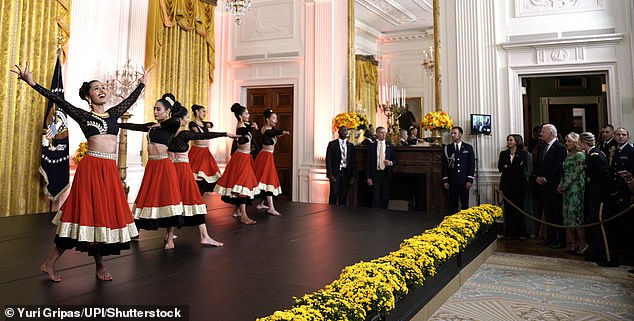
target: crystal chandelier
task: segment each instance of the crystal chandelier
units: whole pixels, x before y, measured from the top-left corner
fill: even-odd
[[[423,50],[423,60],[422,65],[426,73],[430,77],[434,75],[434,66],[435,62],[433,57],[434,51],[432,46],[429,46],[429,51],[425,50]]]
[[[251,0],[226,0],[225,5],[225,11],[230,12],[233,16],[236,24],[240,26],[242,18],[246,12],[251,6]]]
[[[110,103],[115,104],[126,98],[136,87],[143,74],[133,67],[129,59],[126,64],[119,70],[115,70],[114,75],[108,75],[106,82],[106,86],[110,94]]]

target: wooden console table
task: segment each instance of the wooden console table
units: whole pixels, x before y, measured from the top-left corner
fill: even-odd
[[[415,209],[431,213],[447,214],[448,196],[442,185],[441,177],[442,159],[443,148],[439,146],[424,147],[412,146],[396,146],[396,164],[393,171],[392,199],[401,199],[402,195],[394,195],[399,192],[397,187],[410,189],[411,194],[415,196]],[[366,183],[366,146],[355,146],[357,162],[357,178],[352,188],[350,204],[357,206],[369,206],[371,198],[370,190]]]

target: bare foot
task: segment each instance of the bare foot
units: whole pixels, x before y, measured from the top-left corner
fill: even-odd
[[[204,240],[201,240],[201,246],[222,247],[224,244],[215,240],[210,237]]]
[[[241,210],[237,209],[233,212],[232,216],[235,218],[239,218],[241,216],[240,211]]]
[[[45,262],[42,266],[41,265],[40,271],[45,274],[48,274],[50,280],[54,282],[59,282],[63,279],[58,275],[56,274],[54,269]]]
[[[167,242],[168,238],[168,234],[167,233],[164,237],[164,242]],[[178,237],[177,235],[173,235],[173,238],[174,240],[178,238]]]
[[[259,210],[267,209],[270,207],[266,206],[263,202],[261,202],[256,205],[256,209]]]
[[[280,216],[283,215],[274,209],[270,209],[266,212],[269,214],[275,216]]]
[[[245,218],[246,217],[241,217],[240,219],[240,223],[248,225],[252,225],[257,223],[256,222],[255,220],[251,220],[251,219],[247,217]]]
[[[164,248],[165,250],[169,250],[174,249],[175,246],[173,241],[166,241],[165,247]]]
[[[96,275],[97,279],[101,280],[102,281],[112,281],[112,275],[104,268],[102,268],[97,270]]]

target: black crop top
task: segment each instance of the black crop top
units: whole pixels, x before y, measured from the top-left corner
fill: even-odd
[[[236,128],[236,135],[242,136],[237,139],[238,144],[241,145],[245,144],[250,143],[252,139],[252,135],[251,132],[253,128],[250,122],[246,122],[244,127],[241,126]]]
[[[284,132],[273,127],[272,128],[265,131],[262,136],[262,144],[265,145],[275,145],[275,144],[277,140],[277,136],[279,136],[283,134],[283,133]]]
[[[197,129],[197,132],[202,133],[210,132],[209,131],[212,127],[213,129],[213,123],[211,122],[203,122],[203,124],[202,126],[194,121],[190,121],[188,125],[189,130],[196,132],[194,129]]]
[[[171,118],[166,120],[159,123],[161,126],[151,128],[149,127],[157,123],[149,122],[144,124],[122,123],[119,124],[120,128],[138,131],[148,132],[147,138],[149,143],[155,143],[164,145],[169,146],[170,141],[180,126],[180,120],[177,118]]]
[[[188,130],[182,130],[173,137],[172,138],[168,146],[168,151],[176,153],[180,153],[187,152],[189,148],[188,142],[191,140],[197,140],[210,139],[227,136],[227,132],[214,132],[198,133]]]
[[[144,88],[144,84],[141,82],[131,94],[117,105],[108,109],[106,113],[101,115],[78,108],[56,95],[49,90],[36,83],[32,88],[45,97],[53,102],[63,110],[73,119],[78,123],[86,138],[89,138],[96,135],[106,135],[104,134],[118,135],[119,127],[117,120],[133,105]]]

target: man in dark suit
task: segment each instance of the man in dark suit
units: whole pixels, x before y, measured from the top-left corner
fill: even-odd
[[[538,156],[537,167],[535,170],[535,181],[538,187],[545,219],[547,222],[561,225],[563,220],[561,195],[556,191],[563,175],[563,163],[567,155],[566,146],[557,140],[557,130],[555,126],[551,124],[544,124],[540,132],[540,138],[545,142],[540,148]],[[546,245],[552,245],[552,248],[562,248],[566,244],[560,229],[551,226],[547,226],[547,238],[545,242]]]
[[[399,144],[401,146],[409,146],[408,139],[408,133],[407,129],[403,129],[403,128],[399,130],[399,139],[400,137]]]
[[[395,163],[396,155],[395,148],[391,143],[386,141],[386,129],[383,127],[377,127],[376,132],[377,141],[369,145],[367,149],[367,161],[366,166],[367,180],[367,184],[372,187],[373,192],[372,199],[372,207],[387,208],[390,195],[390,186],[392,182],[392,170]]]
[[[624,178],[624,173],[634,173],[634,147],[628,143],[629,137],[629,132],[626,128],[620,127],[614,131],[614,139],[617,143],[609,168],[612,182],[615,184],[616,192],[616,196],[613,200],[613,211],[615,215],[628,208],[632,202],[632,195],[627,182]],[[634,225],[634,215],[624,215],[614,221],[615,233],[617,243],[619,248],[625,250],[634,257],[634,238],[631,230]]]
[[[601,130],[601,143],[597,146],[605,155],[607,157],[608,163],[611,163],[612,158],[618,144],[614,138],[615,136],[615,132],[614,127],[610,124],[606,124]]]
[[[607,219],[613,215],[610,204],[610,198],[615,196],[614,184],[611,180],[609,174],[609,168],[607,157],[595,146],[595,139],[592,133],[585,132],[580,134],[579,145],[587,154],[585,162],[586,176],[586,180],[584,198],[584,207],[585,215],[590,221],[586,223],[595,223]],[[613,229],[614,225],[612,221],[599,226],[594,226],[590,228],[589,238],[591,246],[592,257],[590,259],[596,261],[599,266],[614,267],[619,266],[619,260],[615,245]]]
[[[353,184],[356,176],[356,157],[353,144],[347,141],[348,130],[345,126],[341,126],[338,131],[339,138],[332,141],[328,144],[326,155],[326,164],[327,176],[330,182],[329,204],[336,205],[346,205],[347,201],[348,185]]]
[[[399,127],[402,129],[409,129],[412,125],[416,124],[416,120],[414,114],[409,110],[409,106],[406,104],[401,115],[398,118]]]
[[[453,143],[445,146],[444,151],[441,176],[444,188],[449,191],[449,215],[458,212],[459,208],[466,209],[469,207],[469,191],[473,184],[475,167],[475,154],[472,145],[462,141],[463,129],[460,127],[453,127],[451,133]]]

